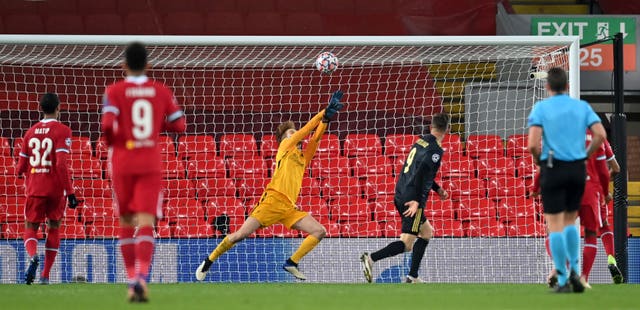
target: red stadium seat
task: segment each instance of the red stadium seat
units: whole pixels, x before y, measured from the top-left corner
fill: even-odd
[[[174,140],[172,137],[166,136],[159,136],[158,143],[159,148],[161,152],[161,153],[166,154],[171,157],[175,157],[176,152],[175,147]]]
[[[484,179],[499,176],[511,176],[511,177],[515,175],[515,167],[513,159],[504,157],[500,157],[498,158],[480,158],[476,161],[478,173],[478,178]]]
[[[71,138],[71,147],[70,151],[73,158],[84,158],[92,156],[92,149],[91,142],[89,137],[79,136],[75,136]]]
[[[216,155],[216,146],[215,141],[213,137],[208,135],[190,135],[179,137],[178,142],[178,158],[190,158],[197,155],[200,156],[205,156],[201,154],[204,154],[210,158]]]
[[[94,197],[92,198],[85,198],[85,202],[80,211],[81,215],[82,221],[86,223],[92,223],[98,221],[103,221],[113,219],[117,217],[117,215],[115,212],[115,205],[113,199],[110,198]]]
[[[537,166],[534,162],[532,156],[527,156],[520,158],[516,159],[515,165],[516,167],[517,176],[519,177],[526,178],[534,178],[536,173],[537,173]]]
[[[86,157],[79,159],[73,159],[69,161],[69,165],[71,177],[75,179],[90,178],[96,179],[101,178],[102,174],[102,166],[100,161],[91,157]]]
[[[329,221],[330,215],[329,208],[324,200],[318,197],[307,197],[301,196],[296,204],[298,208],[309,213],[312,216],[321,223]]]
[[[155,238],[171,238],[172,234],[171,227],[167,221],[162,220],[157,222],[155,228]]]
[[[419,137],[415,135],[409,134],[390,134],[385,137],[385,155],[392,158],[399,157],[406,157],[409,151],[413,144],[417,141]]]
[[[260,151],[262,157],[268,158],[272,158],[276,156],[277,154],[279,144],[278,143],[275,137],[275,135],[264,135],[261,140],[261,144]]]
[[[15,159],[18,159],[20,153],[23,145],[23,139],[22,137],[18,137],[13,139],[13,150],[12,154]]]
[[[441,147],[442,147],[445,153],[445,154],[462,155],[462,144],[460,138],[460,136],[456,134],[449,134],[444,136],[444,138],[441,143]]]
[[[389,196],[382,199],[378,199],[375,201],[369,203],[369,208],[373,213],[374,219],[380,222],[388,221],[392,221],[399,218],[399,214],[396,208],[393,200],[393,196]]]
[[[10,222],[12,223],[7,223],[0,225],[2,228],[1,232],[3,239],[23,239],[24,234],[25,226],[24,222]],[[41,231],[42,230],[38,230],[38,237],[39,239],[43,238]]]
[[[507,149],[506,149],[508,157],[521,157],[530,156],[527,148],[528,144],[528,136],[524,134],[518,135],[512,135],[508,137],[507,142]]]
[[[163,195],[165,199],[170,198],[195,198],[195,187],[191,180],[181,179],[176,180],[162,180]]]
[[[313,177],[322,179],[329,178],[339,178],[351,175],[350,174],[350,170],[349,159],[342,157],[336,157],[334,158],[318,158],[311,161],[311,173]]]
[[[381,144],[380,139],[377,135],[373,134],[347,134],[344,145],[344,155],[348,157],[373,156],[382,154],[382,148]]]
[[[17,197],[25,197],[24,178],[19,178],[13,175],[8,175],[0,174],[0,196]]]
[[[245,208],[240,201],[231,197],[215,197],[208,200],[205,206],[206,210],[207,222],[213,226],[216,234],[219,235],[225,235],[229,233],[237,231],[245,220]]]
[[[232,179],[222,178],[213,178],[211,179],[201,179],[197,180],[196,184],[197,194],[198,199],[203,201],[210,198],[215,197],[235,197],[236,193],[236,188],[235,184]]]
[[[461,200],[457,203],[458,217],[461,220],[471,220],[487,218],[496,218],[497,216],[496,206],[492,200],[485,198],[472,198],[470,199],[465,199]]]
[[[25,213],[24,213],[26,197],[8,196],[0,196],[0,223],[5,222],[16,222],[20,221],[24,226]]]
[[[308,196],[319,197],[320,195],[320,185],[316,179],[306,177],[302,179],[302,184],[300,192],[300,196]]]
[[[451,219],[455,218],[456,213],[451,200],[441,200],[438,198],[431,198],[437,196],[433,193],[429,197],[425,211],[424,209],[425,215],[428,219],[436,219],[434,218],[443,219]]]
[[[239,35],[246,34],[245,27],[244,15],[237,12],[212,11],[207,12],[205,20],[205,33],[209,35]],[[209,3],[217,3],[221,1],[206,1]]]
[[[203,34],[205,29],[204,22],[204,15],[197,11],[192,12],[167,12],[163,19],[163,28],[165,33],[169,35],[194,35]]]
[[[267,177],[267,173],[268,169],[264,159],[258,156],[251,157],[250,156],[243,158],[228,158],[227,160],[229,167],[229,173],[231,178],[236,179],[258,178],[262,178]]]
[[[340,157],[340,142],[338,136],[333,134],[325,134],[320,141],[317,148],[315,157],[326,158],[331,158]],[[309,140],[305,140],[302,147],[306,148],[308,141]]]
[[[270,179],[265,177],[258,178],[250,178],[242,180],[238,184],[238,191],[240,199],[244,201],[256,199],[260,197],[264,192],[267,185],[270,181]]]
[[[255,6],[252,6],[251,10],[246,14],[245,25],[246,33],[254,35],[280,35],[284,34],[284,15],[274,11],[264,12],[259,12],[255,11]],[[259,1],[253,3],[265,2],[267,1]]]
[[[451,219],[430,219],[430,224],[434,227],[433,236],[436,237],[464,237],[464,231],[461,222],[457,220]]]
[[[61,223],[60,228],[60,238],[65,239],[84,239],[85,237],[84,225],[73,220],[68,221],[66,220]]]
[[[467,138],[466,145],[466,150],[468,155],[473,158],[483,158],[502,157],[504,152],[503,150],[503,146],[501,137],[496,135],[471,135]]]
[[[188,198],[184,198],[171,198],[167,199],[166,208],[167,212],[166,212],[165,216],[170,223],[177,222],[181,218],[188,218],[196,220],[205,221],[205,209],[197,200]]]
[[[242,157],[240,158],[254,157],[258,155],[256,144],[256,141],[253,135],[247,134],[225,134],[220,139],[220,150],[221,156],[225,157]]]
[[[181,220],[180,222],[176,223],[174,231],[174,237],[179,238],[208,238],[214,236],[213,230],[211,226],[205,222],[201,221],[195,222],[191,221],[187,221],[187,219],[183,219],[184,221]]]
[[[340,177],[336,178],[332,178],[326,179],[322,182],[322,193],[325,198],[329,200],[347,196],[350,197],[360,197],[361,195],[359,183],[357,178],[349,177]]]
[[[497,205],[498,211],[500,218],[503,222],[507,222],[516,221],[517,218],[529,218],[536,219],[537,213],[536,206],[533,199],[529,199],[523,196],[519,197],[510,197],[504,198],[499,201]]]
[[[3,175],[8,176],[12,176],[16,174],[16,172],[15,167],[17,163],[13,161],[15,160],[9,155],[0,155],[0,174]],[[1,195],[4,192],[0,192]]]
[[[449,192],[452,199],[459,199],[463,197],[486,197],[486,189],[483,181],[475,178],[469,179],[451,179],[450,181],[443,183],[443,187]]]
[[[112,190],[109,182],[101,179],[81,179],[79,180],[73,180],[73,186],[76,194],[80,199],[104,197],[105,198],[112,198]]]
[[[466,237],[506,237],[506,230],[503,224],[498,221],[494,218],[486,218],[482,219],[476,219],[466,223]]]
[[[0,156],[10,156],[12,155],[11,151],[11,147],[9,139],[10,138],[0,137]]]
[[[473,178],[475,175],[475,169],[473,163],[473,161],[465,156],[456,157],[452,157],[446,156],[449,153],[445,153],[445,157],[441,160],[440,175],[445,178]]]
[[[527,190],[523,180],[519,178],[513,177],[498,177],[491,179],[487,182],[488,192],[488,196],[493,199],[507,197],[513,197],[517,196],[521,197],[525,196]]]
[[[125,34],[136,35],[158,35],[163,33],[162,29],[162,25],[157,21],[154,14],[150,12],[136,12],[132,13],[126,12],[126,14],[123,21]],[[137,2],[130,0],[122,0],[125,2]]]
[[[257,237],[264,238],[274,238],[272,237],[281,238],[290,238],[299,237],[299,231],[291,229],[287,229],[284,225],[277,223],[265,228],[259,229],[256,233]]]
[[[513,221],[509,222],[507,228],[507,235],[515,237],[545,237],[547,234],[545,225],[543,221],[538,221],[531,217],[525,217],[523,218],[517,218]]]
[[[378,222],[370,221],[364,221],[366,222],[352,223],[345,223],[341,225],[341,233],[343,237],[351,238],[356,237],[365,237],[376,238],[382,236],[382,231],[379,226]]]
[[[378,228],[380,231],[382,236],[384,237],[391,238],[389,237],[394,238],[399,236],[401,232],[401,222],[400,218],[396,216],[396,218],[393,218],[386,221],[379,221],[378,224]]]
[[[354,159],[354,175],[357,177],[364,178],[376,175],[382,175],[391,176],[393,172],[393,166],[391,161],[386,157],[381,155],[379,156],[375,156],[359,157]]]
[[[377,197],[394,195],[395,193],[396,179],[390,175],[381,175],[371,176],[366,179],[364,183],[364,195],[367,200],[373,200],[379,198]]]
[[[345,195],[334,199],[329,202],[329,206],[331,211],[332,219],[339,222],[362,222],[371,220],[371,213],[365,200],[361,198],[349,195]]]
[[[108,147],[105,141],[101,136],[96,143],[96,158],[99,159],[104,160],[108,158]]]
[[[186,163],[187,168],[187,177],[192,179],[209,178],[223,178],[227,175],[224,158],[215,156],[215,153],[197,153],[190,158]]]
[[[185,177],[185,168],[183,162],[174,157],[170,156],[165,158],[162,162],[162,166],[163,176],[166,179],[180,179]]]
[[[85,227],[85,232],[89,238],[104,239],[113,239],[118,237],[119,220],[115,218],[111,219],[107,219],[103,221],[96,221],[91,224],[87,224]]]

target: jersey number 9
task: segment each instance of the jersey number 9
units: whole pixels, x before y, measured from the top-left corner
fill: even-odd
[[[413,161],[417,149],[415,148],[416,147],[412,148],[408,155],[403,173],[408,173],[411,165]]]
[[[143,140],[148,139],[151,135],[153,131],[153,124],[152,119],[153,115],[152,106],[148,100],[144,99],[138,99],[133,102],[132,108],[132,121],[134,126],[132,130],[133,136],[136,140]]]

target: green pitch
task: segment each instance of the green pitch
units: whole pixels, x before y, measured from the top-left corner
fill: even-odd
[[[150,286],[150,303],[141,305],[125,303],[126,286],[119,284],[64,284],[44,286],[36,285],[0,285],[0,299],[2,309],[133,309],[217,309],[221,310],[242,309],[290,309],[294,310],[371,309],[529,309],[640,309],[640,301],[637,297],[640,285],[593,285],[593,289],[581,294],[556,295],[549,292],[544,285],[496,284],[299,284],[189,284],[155,284]]]

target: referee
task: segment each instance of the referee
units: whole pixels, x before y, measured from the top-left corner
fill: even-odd
[[[571,98],[565,93],[568,85],[566,72],[560,68],[551,68],[548,72],[546,88],[549,95],[547,99],[538,102],[533,108],[528,119],[529,134],[528,139],[528,149],[541,168],[541,192],[545,218],[549,233],[550,250],[558,276],[558,285],[554,290],[559,293],[583,292],[584,288],[579,279],[578,269],[579,259],[579,232],[575,224],[586,180],[585,160],[597,150],[606,138],[606,132],[599,119],[590,106],[584,101]],[[591,129],[593,136],[591,144],[585,150],[586,132],[587,128]],[[570,270],[565,266],[568,259]]]
[[[424,211],[430,190],[436,192],[442,200],[448,199],[448,193],[434,181],[440,167],[443,151],[440,145],[449,129],[449,115],[441,113],[433,114],[430,129],[430,134],[422,135],[414,144],[409,152],[402,170],[396,184],[394,202],[402,222],[400,240],[392,242],[385,247],[371,254],[365,253],[360,257],[366,281],[372,282],[373,278],[372,269],[373,263],[382,259],[398,255],[406,251],[412,251],[412,257],[410,271],[405,280],[408,283],[421,283],[422,281],[418,276],[421,261],[434,229],[425,217]]]

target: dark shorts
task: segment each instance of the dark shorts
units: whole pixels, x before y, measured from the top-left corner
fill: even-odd
[[[403,213],[409,208],[406,206],[404,206],[404,202],[400,204],[398,201],[394,201],[396,208],[398,211],[401,218],[402,224],[401,232],[414,235],[419,235],[421,225],[426,222],[426,220],[424,212],[424,208],[419,208],[414,216],[410,217],[404,216]]]
[[[586,183],[586,166],[583,160],[568,162],[555,160],[552,168],[547,167],[545,162],[542,163],[540,180],[541,192],[544,209],[544,213],[549,214],[555,214],[566,211],[570,212],[579,210]]]

